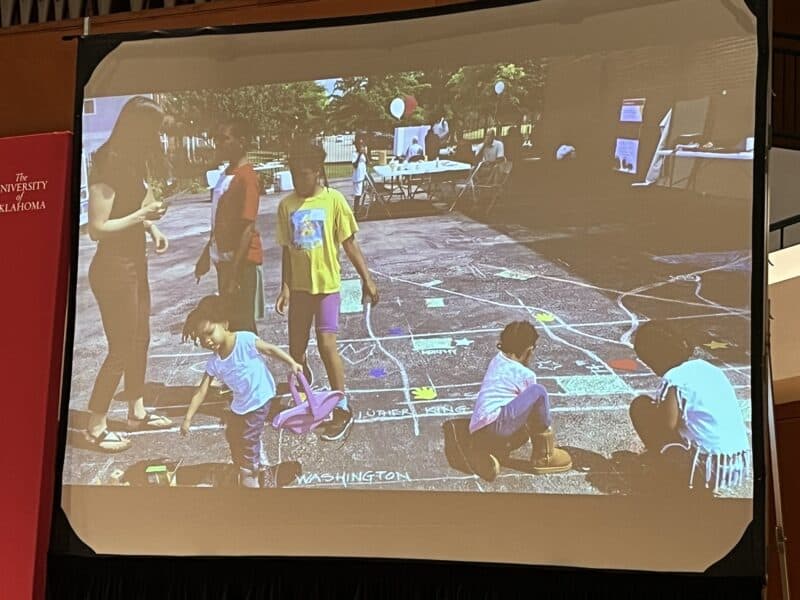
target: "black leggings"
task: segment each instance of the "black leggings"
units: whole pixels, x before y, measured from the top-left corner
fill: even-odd
[[[92,413],[106,414],[124,374],[124,397],[129,400],[135,400],[143,396],[150,335],[150,293],[146,258],[132,259],[128,257],[102,254],[98,251],[89,267],[89,283],[98,304],[108,346],[108,353],[97,375],[88,406]]]

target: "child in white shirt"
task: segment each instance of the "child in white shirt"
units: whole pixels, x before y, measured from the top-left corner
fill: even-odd
[[[469,462],[473,472],[491,482],[499,472],[499,457],[503,457],[530,439],[532,443],[531,467],[534,473],[541,474],[568,471],[573,464],[567,452],[555,446],[549,398],[545,388],[537,383],[535,373],[526,366],[532,357],[538,335],[535,328],[530,322],[518,321],[507,325],[501,334],[498,354],[492,359],[483,380],[469,425],[472,441]]]
[[[264,360],[266,356],[277,358],[287,364],[294,373],[302,373],[303,368],[286,353],[274,345],[266,343],[250,331],[230,332],[227,315],[228,310],[223,299],[218,296],[207,296],[200,301],[198,305],[187,317],[183,331],[184,342],[190,339],[213,352],[206,365],[205,371],[197,391],[191,401],[180,430],[182,435],[188,435],[193,417],[205,399],[212,381],[216,378],[222,381],[234,394],[230,409],[232,414],[227,420],[225,432],[234,464],[239,467],[239,484],[244,487],[260,487],[259,476],[265,465],[261,464],[262,436],[267,419],[269,402],[276,394],[275,382]]]
[[[368,151],[365,138],[360,135],[355,137],[354,143],[355,149],[352,162],[353,170],[352,183],[353,181],[353,195],[354,199],[353,212],[356,217],[358,217],[367,175],[368,163],[367,155]]]
[[[737,487],[743,483],[748,469],[750,444],[744,419],[733,387],[725,374],[721,369],[702,359],[692,359],[693,348],[665,322],[651,321],[640,326],[635,333],[634,347],[640,360],[662,378],[661,386],[655,397],[639,396],[630,405],[630,418],[649,455],[659,459],[668,454],[672,456],[671,464],[679,466],[687,475],[689,489],[702,486],[714,494]]]

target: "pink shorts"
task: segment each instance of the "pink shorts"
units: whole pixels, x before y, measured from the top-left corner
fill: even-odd
[[[290,297],[288,317],[290,332],[296,328],[301,331],[308,332],[313,321],[317,333],[338,333],[339,327],[340,297],[339,292],[328,294],[311,294],[299,291],[292,291]]]

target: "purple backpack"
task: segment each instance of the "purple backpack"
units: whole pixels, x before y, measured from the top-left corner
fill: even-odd
[[[294,405],[280,412],[274,419],[272,424],[275,429],[287,429],[298,434],[308,433],[328,418],[338,403],[344,396],[343,391],[315,391],[311,389],[305,377],[301,374],[291,373],[288,379],[289,387]],[[295,383],[295,379],[300,382],[306,396],[305,400],[300,396]]]

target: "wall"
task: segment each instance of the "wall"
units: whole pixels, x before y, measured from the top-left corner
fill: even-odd
[[[800,150],[794,150],[783,148],[772,148],[769,158],[770,196],[770,223],[791,217],[800,213]],[[800,223],[786,228],[784,232],[784,246],[800,243]],[[780,239],[779,232],[772,232],[770,236],[770,250],[777,250],[780,246]]]
[[[23,26],[0,30],[0,56],[15,58],[4,62],[4,83],[14,82],[0,97],[0,137],[51,131],[72,130],[77,41],[62,38],[82,33],[82,20],[70,20],[55,24]],[[90,34],[161,29],[173,29],[332,17],[413,9],[454,4],[457,0],[382,0],[378,3],[361,0],[266,0],[259,2],[251,0],[222,0],[200,5],[122,14],[90,20]]]

